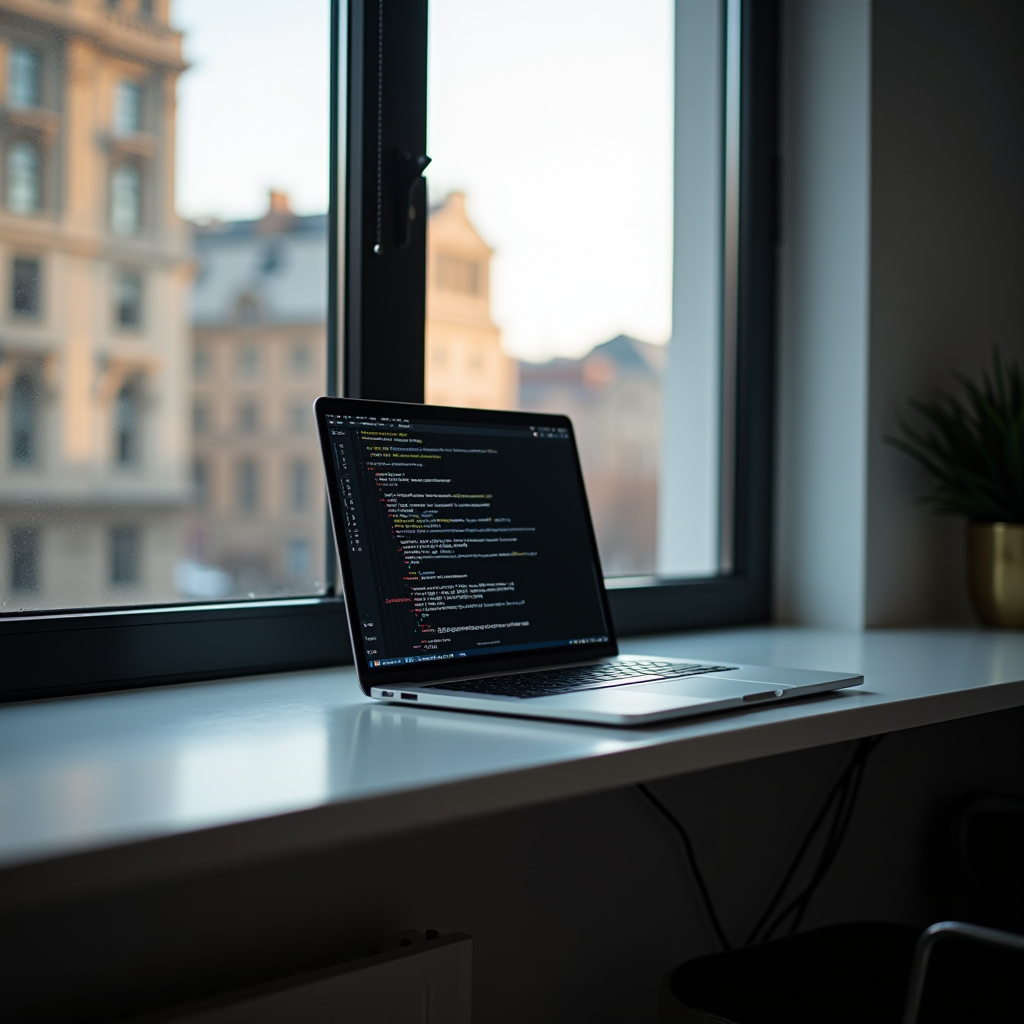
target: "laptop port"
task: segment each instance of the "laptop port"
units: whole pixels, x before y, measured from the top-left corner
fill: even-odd
[[[382,697],[394,697],[394,691],[382,690],[381,693]]]
[[[400,695],[401,699],[417,701],[419,697],[415,694],[407,693],[401,693]]]

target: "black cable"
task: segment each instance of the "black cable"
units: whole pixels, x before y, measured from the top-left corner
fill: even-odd
[[[879,736],[859,740],[850,761],[830,791],[812,827],[775,894],[772,901],[748,939],[748,943],[769,940],[791,915],[793,915],[789,934],[795,934],[812,899],[835,859],[851,822],[866,767],[867,759],[883,738]],[[783,896],[818,831],[834,807],[834,813],[815,868],[808,882],[776,916],[770,925],[764,926],[771,912]]]
[[[853,817],[866,769],[867,759],[879,740],[870,741],[860,741],[864,744],[859,754],[859,759],[849,785],[845,808],[835,820],[826,844],[826,848],[818,868],[801,897],[790,930],[790,934],[796,934],[812,899],[830,869],[840,850]]]
[[[792,917],[789,934],[796,933],[815,893],[834,862],[851,823],[869,757],[885,736],[875,736],[858,741],[851,758],[830,789],[774,894],[746,940],[746,945],[768,940]],[[718,917],[710,892],[699,866],[691,839],[683,825],[644,784],[637,784],[639,790],[680,836],[709,920],[723,949],[732,948]],[[826,821],[830,822],[817,861],[808,881],[776,915],[772,917]]]
[[[648,788],[645,784],[639,783],[637,788],[678,834],[682,841],[693,876],[696,882],[709,920],[723,949],[730,950],[732,946],[722,926],[714,906],[710,892],[698,864],[692,842],[684,826]]]
[[[837,798],[840,798],[849,770],[849,765],[832,786],[815,819],[805,835],[795,855],[774,894],[744,943],[750,945],[764,938],[763,931],[797,871]]]

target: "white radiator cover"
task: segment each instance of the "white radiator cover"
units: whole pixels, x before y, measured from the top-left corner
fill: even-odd
[[[207,1002],[140,1019],[138,1024],[296,1024],[471,1024],[472,938],[455,933],[331,967],[215,998]]]

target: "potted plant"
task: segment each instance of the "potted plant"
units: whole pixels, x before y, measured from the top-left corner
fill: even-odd
[[[1005,362],[995,350],[991,368],[977,383],[956,372],[961,394],[945,394],[932,401],[912,401],[910,405],[922,421],[916,426],[900,420],[900,437],[885,437],[886,441],[918,462],[932,478],[933,488],[919,499],[939,514],[965,517],[968,522],[968,575],[971,598],[976,614],[986,625],[1024,628],[1024,376],[1018,363]]]

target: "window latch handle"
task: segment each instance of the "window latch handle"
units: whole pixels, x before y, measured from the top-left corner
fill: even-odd
[[[430,157],[424,154],[413,156],[408,150],[402,149],[397,152],[396,180],[398,193],[396,225],[397,229],[397,239],[399,247],[406,248],[411,244],[412,227],[417,215],[415,190],[422,177],[424,171],[431,161]]]

